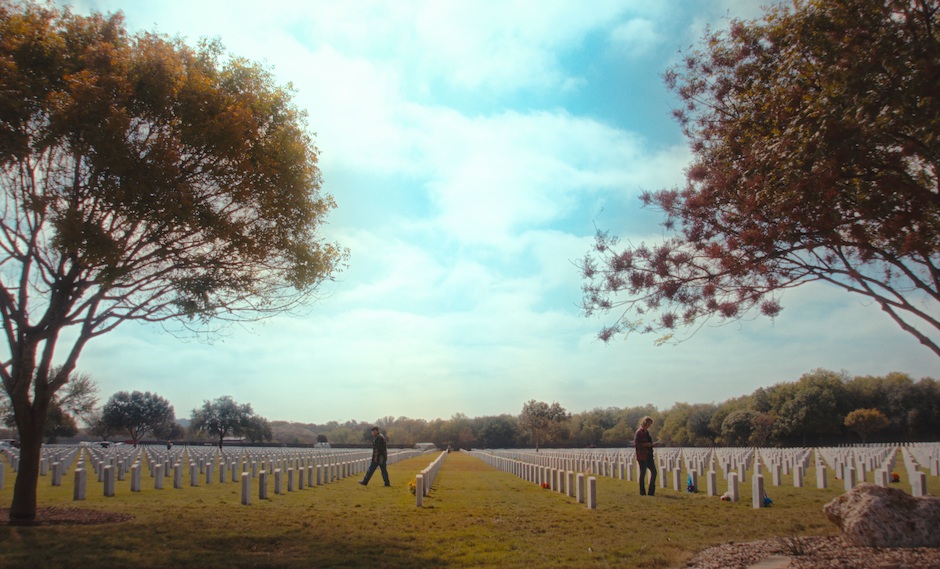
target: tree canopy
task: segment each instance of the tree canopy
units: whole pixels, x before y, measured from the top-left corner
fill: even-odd
[[[211,322],[260,318],[293,309],[316,297],[320,285],[343,267],[347,252],[318,234],[335,201],[322,191],[315,144],[307,129],[305,113],[293,105],[291,88],[279,86],[267,68],[227,54],[217,42],[204,42],[194,49],[179,40],[152,33],[127,34],[121,14],[84,17],[43,5],[0,2],[0,302],[6,355],[0,358],[0,377],[10,398],[23,447],[10,515],[13,522],[33,519],[42,429],[51,398],[67,381],[86,343],[126,321],[176,323],[212,331]],[[62,363],[56,374],[51,372],[55,360]]]
[[[135,444],[139,442],[143,435],[149,432],[157,436],[169,430],[168,426],[176,420],[173,407],[166,399],[154,393],[137,391],[130,392],[121,391],[114,394],[102,408],[100,418],[104,431],[113,433],[122,432],[128,434]]]
[[[58,437],[70,437],[76,435],[79,431],[77,419],[81,419],[89,424],[94,420],[98,389],[97,383],[90,375],[73,371],[64,387],[54,395],[50,401],[43,430],[43,439],[49,443],[55,443]],[[0,423],[6,426],[15,428],[16,422],[12,406],[5,392],[0,391]],[[54,369],[53,374],[59,371]]]
[[[71,437],[77,434],[79,430],[74,417],[66,413],[58,402],[53,401],[50,405],[47,415],[44,432],[45,441],[51,444],[56,443],[59,437]]]
[[[598,334],[603,340],[626,331],[657,332],[669,339],[680,330],[693,331],[711,317],[723,321],[757,313],[772,317],[781,312],[780,291],[816,280],[871,299],[902,328],[939,356],[940,306],[940,104],[940,33],[938,0],[808,0],[776,5],[757,21],[733,20],[726,31],[707,31],[700,46],[664,76],[683,104],[674,113],[690,142],[693,159],[686,172],[686,187],[644,193],[643,202],[663,210],[667,236],[661,244],[624,245],[606,231],[598,231],[595,246],[582,261],[585,314],[615,312],[616,320]]]
[[[889,425],[889,420],[879,409],[857,409],[846,415],[844,422],[845,426],[859,434],[862,440],[863,444],[867,442],[870,435],[885,428]]]
[[[561,427],[570,420],[571,416],[558,402],[554,402],[550,405],[533,399],[524,404],[518,422],[518,426],[522,431],[530,436],[538,451],[541,443],[550,442],[561,434]]]
[[[192,411],[190,430],[195,433],[201,432],[216,438],[220,448],[226,436],[247,436],[253,440],[261,440],[271,437],[271,427],[266,419],[256,415],[250,404],[239,404],[230,396],[224,396],[210,402],[206,400],[201,408]]]

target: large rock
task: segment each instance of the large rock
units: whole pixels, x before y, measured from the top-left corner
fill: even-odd
[[[864,483],[827,504],[823,508],[829,520],[840,527],[846,540],[852,545],[874,547],[940,547],[940,498],[931,496],[913,497],[898,489],[881,487]]]

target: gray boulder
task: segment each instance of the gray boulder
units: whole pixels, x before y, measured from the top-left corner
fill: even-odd
[[[881,487],[866,483],[862,484],[825,505],[823,509],[829,520],[841,528],[844,539],[852,545],[872,547],[940,547],[940,498],[931,496],[913,497],[899,489]]]

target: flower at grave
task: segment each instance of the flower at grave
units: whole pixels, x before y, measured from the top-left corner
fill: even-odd
[[[896,472],[892,472],[891,477],[891,481],[894,482],[898,482],[900,481],[900,477],[898,473]]]
[[[410,491],[412,495],[416,494],[416,480],[413,480],[408,482],[408,486]]]
[[[549,489],[550,485],[546,482],[542,482],[544,483],[541,483],[541,487],[544,489]]]

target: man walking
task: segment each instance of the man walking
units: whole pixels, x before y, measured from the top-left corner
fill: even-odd
[[[373,450],[371,463],[364,478],[359,484],[366,486],[377,468],[380,468],[385,487],[391,486],[387,470],[387,442],[384,436],[380,432],[377,426],[371,427],[371,433],[373,437]]]

